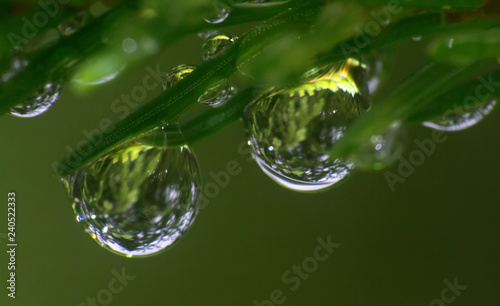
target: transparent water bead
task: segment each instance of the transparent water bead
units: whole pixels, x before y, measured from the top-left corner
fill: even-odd
[[[364,98],[352,78],[347,72],[353,61],[349,61],[346,65],[340,68],[334,65],[330,65],[312,70],[306,74],[306,80],[297,87],[289,89],[272,89],[260,97],[246,109],[244,118],[252,154],[257,163],[264,172],[279,184],[287,188],[299,191],[313,191],[326,188],[338,182],[348,175],[355,168],[352,163],[334,157],[329,154],[335,144],[344,134],[347,127],[364,112]]]
[[[397,121],[390,126],[384,133],[378,135],[374,135],[370,138],[370,142],[361,147],[353,156],[352,160],[357,167],[369,170],[380,170],[392,165],[402,153],[404,149],[404,129],[401,122]]]
[[[245,8],[245,7],[249,8],[254,7],[264,7],[280,5],[285,4],[289,2],[289,0],[284,1],[270,0],[255,0],[251,1],[245,0],[230,0],[229,2],[232,6]]]
[[[43,88],[30,97],[23,103],[10,109],[10,113],[11,115],[25,118],[34,117],[42,114],[49,110],[58,99],[62,90],[62,85],[53,83],[47,83]]]
[[[61,34],[61,35],[68,36],[72,35],[74,33],[82,27],[86,23],[88,18],[88,14],[85,12],[80,12],[73,17],[65,21],[58,25],[58,29]]]
[[[208,89],[204,94],[199,97],[198,102],[201,104],[213,107],[218,107],[224,104],[232,97],[236,94],[237,90],[232,84],[229,79],[221,79],[221,80]],[[183,64],[172,69],[167,75],[164,82],[163,87],[165,90],[173,86],[193,71],[197,67]]]
[[[24,50],[20,48],[18,48],[13,50],[12,59],[10,65],[10,67],[6,67],[2,69],[2,73],[0,81],[2,82],[6,82],[8,81],[22,70],[29,64],[27,60],[25,59],[23,54]]]
[[[498,101],[494,100],[486,104],[479,104],[466,107],[457,110],[449,111],[441,117],[431,121],[427,121],[422,123],[422,125],[433,129],[444,131],[458,131],[466,129],[475,125],[478,123],[487,115],[493,110]]]
[[[218,33],[212,33],[205,41],[202,47],[202,56],[203,62],[214,58],[218,55],[233,43],[238,38],[233,38],[224,34]]]
[[[109,153],[76,173],[68,182],[70,195],[74,202],[73,207],[78,221],[97,243],[112,252],[128,257],[150,256],[164,250],[178,240],[191,225],[197,212],[201,189],[198,165],[195,157],[188,147],[159,148],[136,143],[129,146]]]
[[[230,7],[226,4],[220,1],[215,0],[213,4],[214,10],[214,12],[204,18],[205,22],[212,24],[218,24],[224,22],[228,17],[230,13]]]
[[[167,74],[165,80],[163,84],[163,87],[165,90],[173,86],[179,81],[181,80],[193,71],[196,67],[191,65],[182,64],[175,67],[168,73]]]

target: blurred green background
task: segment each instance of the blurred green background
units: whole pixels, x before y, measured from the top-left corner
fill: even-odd
[[[344,183],[326,192],[314,194],[301,194],[281,188],[263,174],[255,163],[238,153],[237,147],[245,138],[242,123],[236,123],[220,133],[193,145],[205,183],[212,181],[208,173],[224,170],[229,160],[236,160],[243,169],[198,215],[194,225],[174,247],[157,256],[141,259],[127,259],[113,254],[98,246],[77,223],[65,190],[52,171],[51,164],[63,157],[67,145],[73,146],[83,138],[82,129],[95,129],[102,118],[119,119],[110,109],[111,102],[141,83],[147,66],[160,65],[164,72],[181,63],[200,64],[201,39],[193,35],[124,74],[87,95],[77,95],[67,85],[61,98],[49,112],[36,118],[23,119],[6,116],[0,117],[0,198],[3,204],[0,210],[0,233],[7,233],[7,192],[16,191],[17,240],[17,294],[15,300],[7,298],[7,289],[3,286],[0,305],[87,305],[87,297],[95,298],[114,276],[112,270],[123,271],[135,277],[121,292],[113,295],[111,305],[253,305],[255,301],[269,300],[272,290],[281,289],[286,297],[285,305],[428,305],[441,297],[445,279],[468,286],[452,304],[457,305],[500,305],[498,294],[500,267],[499,176],[500,170],[498,133],[500,126],[500,112],[496,110],[478,125],[462,132],[450,133],[446,142],[437,146],[436,152],[403,183],[398,183],[394,193],[389,188],[382,173],[357,172]],[[327,238],[342,245],[294,291],[281,280],[283,273],[313,254],[318,237]],[[424,42],[410,41],[397,51],[386,90],[419,64]],[[413,126],[409,128],[405,158],[416,147],[412,141],[431,137],[431,129]],[[2,239],[0,261],[1,278],[6,285],[7,272],[6,240]],[[148,95],[149,100],[161,92],[159,88]],[[397,173],[397,164],[389,170]]]

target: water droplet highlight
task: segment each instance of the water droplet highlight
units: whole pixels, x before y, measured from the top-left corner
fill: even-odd
[[[236,94],[237,90],[229,79],[222,79],[215,84],[199,97],[198,102],[201,104],[213,107],[218,107],[226,103],[231,98]],[[173,86],[193,71],[197,67],[183,64],[172,69],[167,75],[163,84],[163,87],[165,90]]]
[[[231,81],[228,79],[222,79],[214,85],[202,95],[200,97],[198,101],[201,104],[213,107],[219,107],[227,102],[237,93],[237,89],[233,86]]]
[[[213,5],[214,9],[214,12],[203,19],[208,23],[213,24],[218,24],[224,22],[228,17],[230,13],[230,7],[226,4],[220,1],[214,1]]]
[[[187,146],[167,148],[161,148],[135,143],[130,146],[112,151],[80,170],[68,180],[69,194],[74,200],[73,207],[78,221],[97,243],[111,252],[128,257],[150,256],[166,249],[179,239],[191,225],[197,212],[201,191],[200,174],[196,158]]]
[[[163,84],[163,89],[165,90],[173,86],[179,81],[181,80],[193,71],[196,67],[191,65],[182,64],[175,67],[166,75],[165,80]]]
[[[271,178],[279,184],[287,188],[298,191],[314,191],[324,189],[338,182],[348,175],[355,168],[352,163],[334,157],[329,154],[335,144],[344,134],[349,125],[364,112],[364,98],[349,73],[349,66],[355,62],[350,60],[346,64],[340,67],[336,65],[329,65],[312,70],[306,73],[304,81],[301,85],[290,89],[280,89],[274,88],[260,97],[246,109],[244,119],[249,138],[252,155],[262,170]]]
[[[351,159],[357,167],[368,170],[380,170],[386,168],[396,161],[397,159],[402,153],[404,149],[404,129],[401,123],[399,121],[392,124],[384,133],[377,135],[373,135],[368,143],[363,146],[355,153]]]
[[[233,38],[223,34],[217,33],[211,33],[211,35],[207,38],[202,47],[202,56],[203,62],[214,58],[218,55],[233,43],[238,38]]]
[[[494,100],[486,104],[468,106],[460,109],[453,110],[446,113],[441,117],[434,120],[423,122],[422,125],[430,128],[442,131],[458,131],[466,129],[475,125],[478,123],[487,115],[493,110],[498,101]]]
[[[73,34],[82,27],[86,23],[88,18],[88,14],[85,12],[79,12],[76,16],[69,19],[65,21],[58,25],[58,29],[62,36],[69,36]]]
[[[62,90],[62,85],[53,83],[47,83],[44,87],[29,98],[28,100],[21,104],[10,109],[10,114],[17,117],[21,117],[25,118],[34,117],[42,114],[49,110],[58,99]]]

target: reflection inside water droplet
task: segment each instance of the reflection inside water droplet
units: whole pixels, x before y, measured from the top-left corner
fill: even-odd
[[[202,59],[205,61],[215,58],[219,54],[228,47],[233,44],[236,38],[233,38],[226,35],[215,32],[208,35],[210,35],[205,41],[202,47]]]
[[[364,99],[348,71],[351,64],[359,64],[358,62],[349,60],[347,64],[341,67],[330,65],[311,70],[307,73],[304,81],[300,86],[289,89],[272,89],[259,98],[247,108],[245,116],[245,123],[249,136],[249,142],[253,152],[253,156],[257,163],[265,173],[282,186],[299,191],[311,191],[323,189],[337,183],[349,174],[354,167],[352,163],[330,156],[333,145],[344,135],[346,129],[358,116],[364,112]]]
[[[381,170],[391,165],[402,154],[404,147],[404,129],[400,121],[394,123],[383,133],[379,135],[374,135],[370,138],[370,142],[364,145],[356,152],[352,158],[352,160],[357,167],[369,170]]]
[[[53,83],[47,83],[43,88],[30,97],[24,103],[14,107],[10,109],[10,114],[14,116],[28,118],[37,116],[42,114],[49,110],[58,99],[62,90],[62,85]]]
[[[187,146],[167,148],[158,148],[139,143],[135,143],[127,147],[112,151],[76,173],[68,182],[70,196],[74,199],[73,208],[79,221],[90,235],[103,247],[115,253],[129,257],[150,256],[164,250],[180,238],[193,222],[197,211],[201,188],[200,175],[196,158]]]
[[[479,104],[471,105],[461,108],[462,109],[451,110],[447,112],[441,117],[434,120],[423,122],[422,125],[433,129],[444,131],[458,131],[463,130],[475,125],[483,119],[487,115],[492,111],[497,103],[496,100],[490,102],[485,104]]]
[[[203,19],[208,23],[213,24],[218,24],[224,22],[228,17],[230,13],[230,7],[226,4],[220,1],[216,0],[213,5],[214,8],[214,12]]]

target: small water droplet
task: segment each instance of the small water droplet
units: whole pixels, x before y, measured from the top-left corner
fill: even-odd
[[[202,95],[200,97],[198,101],[201,104],[213,107],[217,107],[221,106],[227,102],[236,94],[237,90],[232,84],[232,82],[228,79],[222,79],[214,85]]]
[[[237,90],[229,79],[222,79],[215,84],[199,97],[198,103],[213,107],[219,107],[225,103],[236,94]],[[193,71],[197,67],[183,64],[172,69],[167,75],[163,84],[163,87],[165,90],[173,86]]]
[[[12,56],[10,64],[10,67],[6,67],[2,69],[5,71],[1,76],[1,82],[6,82],[8,81],[17,74],[25,68],[29,64],[27,60],[25,58],[23,54],[24,50],[21,48],[16,48],[12,50]]]
[[[77,15],[65,21],[58,25],[58,29],[61,34],[61,35],[68,36],[72,35],[74,33],[82,27],[84,26],[87,21],[89,15],[85,12],[79,12]]]
[[[10,114],[17,117],[21,117],[25,118],[34,117],[42,114],[49,110],[58,99],[62,90],[62,85],[53,83],[47,83],[44,87],[29,98],[28,100],[21,104],[10,109]]]
[[[430,128],[442,131],[458,131],[466,129],[475,125],[478,123],[487,115],[493,110],[498,101],[494,100],[486,104],[474,105],[455,110],[447,112],[441,117],[434,120],[423,122],[422,125]]]
[[[196,67],[191,65],[182,64],[175,67],[168,73],[167,74],[164,82],[163,85],[164,90],[165,90],[171,87],[181,80],[193,71]]]
[[[450,49],[453,47],[454,39],[452,38],[450,39],[449,39],[447,43],[447,47]]]
[[[368,143],[363,146],[356,152],[352,158],[352,160],[357,167],[369,170],[380,170],[389,166],[396,161],[403,151],[404,147],[404,129],[401,122],[397,121],[388,128],[385,132],[380,135],[373,135]]]
[[[114,150],[98,159],[72,176],[69,183],[71,197],[75,198],[73,206],[77,219],[98,244],[112,252],[128,257],[150,256],[164,250],[178,240],[191,225],[197,212],[201,192],[200,175],[196,158],[187,146],[167,148],[158,148],[135,142],[129,146]]]
[[[244,119],[253,156],[259,166],[265,173],[279,184],[287,188],[299,191],[313,191],[326,188],[338,182],[348,175],[355,168],[352,163],[330,156],[329,152],[338,140],[343,137],[346,129],[358,116],[364,112],[364,99],[355,83],[349,74],[349,63],[343,66],[329,65],[312,70],[305,74],[304,82],[295,88],[287,89],[274,88],[260,97],[246,109]]]
[[[289,2],[289,0],[284,1],[270,0],[255,0],[251,1],[245,0],[230,0],[229,2],[232,6],[236,7],[247,8],[264,7],[275,6],[285,4]]]
[[[420,41],[422,37],[423,36],[416,36],[411,38],[415,41]]]
[[[230,13],[230,7],[226,4],[220,1],[214,1],[213,5],[214,7],[214,12],[206,17],[205,18],[204,20],[208,23],[213,24],[218,24],[224,22],[228,17]]]
[[[207,38],[202,47],[202,56],[203,62],[214,58],[232,44],[233,44],[236,39],[220,33],[211,33],[211,35]]]

